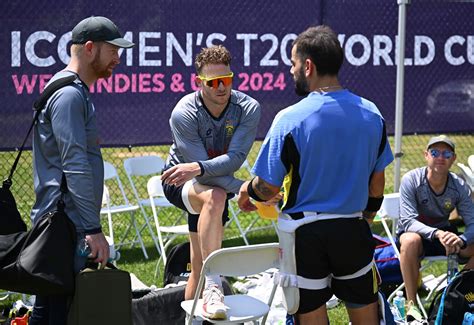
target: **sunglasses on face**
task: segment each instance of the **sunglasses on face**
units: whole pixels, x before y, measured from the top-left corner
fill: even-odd
[[[199,77],[203,82],[206,86],[216,89],[218,88],[221,82],[226,87],[232,84],[233,76],[234,75],[232,72],[226,75],[213,77],[208,78],[203,76],[199,76]]]
[[[430,149],[429,151],[431,156],[434,158],[437,158],[441,156],[446,159],[450,159],[454,156],[454,152],[449,150],[441,151],[437,149]]]

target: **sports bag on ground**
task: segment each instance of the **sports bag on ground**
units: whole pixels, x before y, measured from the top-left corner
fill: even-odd
[[[445,289],[437,294],[433,300],[429,309],[429,323],[432,324],[439,325],[462,324],[465,312],[474,313],[474,270],[461,270],[451,281]]]
[[[377,268],[382,279],[382,283],[390,283],[401,284],[403,280],[400,268],[400,264],[399,260],[396,255],[395,251],[393,247],[388,240],[388,239],[374,234],[373,236],[376,243],[374,254],[374,260],[376,264]]]
[[[173,283],[178,283],[181,281],[188,281],[189,276],[191,271],[190,254],[190,242],[185,242],[173,246],[169,253],[165,267],[164,272],[163,286]]]
[[[71,307],[70,306],[68,317],[68,325],[102,325],[106,324],[123,325],[132,325],[132,320],[131,307],[132,299],[131,280],[128,272],[115,268],[112,264],[108,263],[105,269],[99,270],[95,266],[87,268],[76,275],[76,288]]]

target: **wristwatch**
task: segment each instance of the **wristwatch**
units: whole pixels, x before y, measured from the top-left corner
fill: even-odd
[[[461,249],[465,249],[467,247],[467,243],[466,240],[462,239],[464,238],[459,238],[461,239],[463,243],[461,247],[459,248]]]

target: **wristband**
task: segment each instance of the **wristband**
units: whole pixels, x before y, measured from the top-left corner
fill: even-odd
[[[464,239],[460,237],[460,239],[461,239],[463,243],[461,247],[459,248],[461,249],[465,249],[467,247],[467,243],[465,239],[464,241]]]
[[[199,161],[197,162],[200,167],[201,171],[199,175],[196,175],[199,177],[204,175],[204,168],[203,164]]]
[[[374,212],[380,211],[379,210],[382,204],[384,196],[383,198],[383,196],[379,198],[371,197],[368,198],[367,207],[366,205],[365,211]]]
[[[89,230],[85,230],[84,233],[86,235],[92,235],[97,234],[102,232],[102,228],[100,227],[96,228],[90,229]]]
[[[265,200],[260,198],[255,192],[252,185],[253,179],[249,182],[249,183],[247,187],[247,191],[249,196],[253,199],[258,202],[263,202],[267,200]]]

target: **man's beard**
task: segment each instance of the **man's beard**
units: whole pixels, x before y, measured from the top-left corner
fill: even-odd
[[[294,79],[295,85],[295,91],[297,95],[301,96],[305,96],[309,94],[310,92],[308,83],[305,77],[304,76],[304,67],[301,67],[297,74],[295,76],[295,81]]]
[[[97,53],[96,51],[96,55],[91,63],[91,66],[96,75],[98,79],[102,78],[106,78],[110,77],[112,73],[109,70],[109,65],[104,66],[101,62],[100,57],[101,52],[101,48],[99,47]]]

